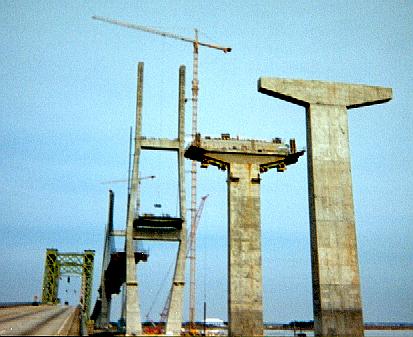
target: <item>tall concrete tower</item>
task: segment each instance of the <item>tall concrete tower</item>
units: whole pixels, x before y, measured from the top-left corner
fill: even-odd
[[[173,139],[161,138],[149,138],[142,135],[142,107],[143,85],[143,71],[144,65],[141,61],[138,65],[136,122],[135,133],[135,147],[129,211],[126,232],[125,248],[126,254],[126,335],[141,335],[142,331],[138,289],[138,281],[136,277],[135,250],[134,242],[145,240],[165,241],[178,243],[178,248],[174,273],[170,290],[170,298],[166,316],[166,334],[173,335],[179,335],[181,331],[183,312],[183,303],[185,279],[186,239],[186,222],[184,153],[185,149],[184,139],[185,135],[185,66],[180,66],[179,71],[178,123],[177,138]],[[140,157],[143,150],[175,152],[178,166],[179,217],[163,216],[157,216],[149,214],[140,214],[140,207],[139,177],[138,177]]]
[[[308,182],[310,213],[311,250],[313,290],[313,304],[315,327],[315,336],[331,337],[336,336],[363,336],[364,332],[361,297],[352,188],[347,109],[360,107],[387,102],[392,98],[392,90],[388,88],[338,83],[270,78],[259,78],[257,91],[306,108],[308,163]]]

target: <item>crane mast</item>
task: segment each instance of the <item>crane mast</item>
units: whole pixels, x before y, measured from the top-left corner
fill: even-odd
[[[195,251],[192,250],[195,245],[197,209],[196,207],[197,195],[197,162],[193,160],[191,163],[191,204],[190,208],[191,216],[190,244],[191,248],[190,255],[190,294],[189,315],[190,329],[194,325],[195,319],[195,267],[196,269],[195,260]],[[193,55],[193,70],[192,93],[192,134],[193,140],[197,132],[198,97],[198,92],[199,88],[198,83],[198,45],[196,41],[193,45],[194,50]],[[195,41],[198,40],[198,32],[195,28]]]
[[[187,248],[187,256],[190,260],[190,315],[195,316],[195,281],[196,267],[195,263],[196,259],[196,232],[198,228],[199,223],[204,207],[205,201],[209,195],[206,195],[201,198],[200,204],[197,210],[194,226],[194,233],[191,229],[191,232],[189,244]],[[161,322],[165,322],[166,318],[168,315],[168,311],[171,298],[171,292],[170,290],[163,309],[161,315]],[[194,329],[194,321],[191,321],[190,329]]]
[[[193,69],[192,92],[192,137],[194,138],[197,133],[198,97],[199,88],[198,71],[198,64],[199,46],[207,47],[213,49],[219,50],[225,53],[231,52],[232,48],[209,43],[201,42],[198,39],[198,30],[195,28],[195,39],[181,36],[173,33],[165,32],[149,27],[130,23],[122,21],[99,16],[92,16],[93,19],[112,24],[153,34],[186,42],[193,43]],[[191,166],[191,205],[190,209],[191,213],[191,237],[196,235],[196,224],[197,210],[196,206],[197,194],[197,166],[196,161],[192,161]],[[190,304],[189,320],[192,324],[195,320],[195,282],[193,285],[193,289],[191,292],[190,301],[193,305]],[[195,265],[190,264],[191,274],[192,275]],[[192,290],[192,280],[191,282],[191,288]]]
[[[191,227],[191,232],[189,246],[188,248],[190,261],[190,297],[189,310],[190,324],[192,329],[195,321],[195,300],[196,282],[195,277],[196,279],[196,233],[205,202],[208,196],[207,194],[201,198],[201,201],[195,216],[194,226]]]

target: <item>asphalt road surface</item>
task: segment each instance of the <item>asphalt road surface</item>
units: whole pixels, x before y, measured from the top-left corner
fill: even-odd
[[[61,335],[67,335],[71,327],[76,308],[67,306],[22,306],[16,307],[0,308],[0,335],[35,335],[39,336],[43,335],[52,335],[56,336]]]

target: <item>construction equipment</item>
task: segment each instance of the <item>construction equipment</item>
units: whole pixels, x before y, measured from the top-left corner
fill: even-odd
[[[188,253],[187,257],[189,257],[190,261],[190,296],[189,313],[190,319],[190,330],[192,329],[195,321],[195,301],[196,279],[195,281],[196,273],[196,233],[205,202],[208,196],[209,195],[204,195],[201,199],[196,215],[194,225],[191,229],[189,245],[188,246]]]
[[[201,198],[196,217],[193,236],[191,233],[189,244],[187,248],[187,257],[190,258],[191,263],[190,264],[190,312],[195,316],[195,271],[196,249],[196,233],[205,202],[208,196],[207,194]],[[165,324],[168,316],[168,312],[171,299],[172,287],[169,292],[162,311],[160,314],[160,325]],[[194,321],[190,321],[189,334],[191,335],[195,335],[195,326]],[[153,328],[155,329],[153,333],[156,334],[161,330],[161,326],[154,326]],[[152,305],[146,317],[148,320],[149,314],[152,308]],[[160,290],[159,289],[155,297],[159,294]],[[167,274],[168,276],[170,269]],[[165,279],[162,284],[164,283]]]
[[[192,92],[192,135],[193,139],[197,133],[198,94],[199,90],[198,70],[199,68],[198,64],[199,46],[201,46],[222,51],[225,53],[231,52],[232,48],[209,43],[200,42],[198,39],[198,30],[195,28],[195,39],[181,36],[177,34],[162,31],[149,27],[130,23],[118,20],[97,16],[92,16],[93,19],[124,27],[141,31],[169,38],[191,43],[193,44],[193,69]],[[197,166],[196,161],[192,161],[191,166],[191,236],[194,231],[197,211],[196,207],[197,191]],[[190,313],[189,321],[194,322],[195,316],[194,312]]]
[[[120,179],[116,180],[104,181],[100,182],[100,184],[108,185],[107,184],[126,183],[129,182],[129,179]],[[149,179],[153,179],[157,177],[155,176],[151,175],[153,176],[149,176],[141,177],[140,176],[139,181]]]
[[[193,43],[197,45],[211,48],[221,50],[226,53],[231,52],[232,48],[219,46],[214,44],[201,42],[197,40],[197,35],[195,40],[191,38],[183,37],[173,33],[165,32],[149,27],[130,23],[118,20],[97,16],[92,16],[93,19],[113,24],[125,27],[150,33],[154,34],[187,42]],[[198,50],[195,51],[198,52]]]

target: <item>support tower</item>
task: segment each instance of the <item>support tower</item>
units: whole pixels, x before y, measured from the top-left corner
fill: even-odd
[[[278,172],[283,172],[287,165],[296,163],[304,151],[296,152],[295,140],[291,139],[289,148],[277,138],[271,142],[248,140],[231,139],[228,134],[223,134],[221,139],[201,138],[199,133],[184,155],[188,158],[201,162],[201,168],[213,165],[228,172],[228,292],[228,310],[229,336],[263,336],[262,277],[261,256],[260,193],[260,174],[276,167]]]
[[[135,146],[129,211],[126,232],[126,335],[141,335],[142,331],[138,297],[138,285],[136,273],[134,241],[146,240],[169,241],[175,241],[179,243],[174,274],[170,292],[170,299],[166,324],[166,334],[179,335],[181,331],[185,275],[186,243],[186,223],[185,218],[186,214],[185,197],[184,141],[185,133],[184,129],[185,111],[185,67],[181,66],[179,70],[178,129],[178,135],[176,139],[155,138],[149,138],[142,136],[142,108],[143,74],[144,65],[141,61],[138,66],[136,123],[135,132]],[[139,158],[142,150],[165,151],[176,151],[178,164],[179,212],[179,217],[144,215],[139,214],[140,195],[139,190]]]
[[[100,329],[107,329],[110,324],[111,300],[113,294],[119,294],[126,279],[126,255],[125,251],[118,251],[116,250],[114,237],[116,236],[125,238],[125,230],[114,230],[113,225],[114,194],[112,190],[109,190],[109,204],[108,221],[105,232],[104,247],[102,263],[100,286],[98,290],[99,296],[96,301],[91,317],[91,320],[95,321],[95,326]],[[143,250],[139,250],[134,252],[135,258],[135,263],[146,262],[149,255],[147,251]]]
[[[364,332],[360,286],[352,189],[347,109],[360,107],[387,102],[392,98],[392,90],[388,88],[318,81],[295,80],[275,78],[259,78],[257,91],[302,106],[306,108],[308,161],[308,180],[310,216],[311,248],[315,336],[331,337],[338,336],[363,336]]]

